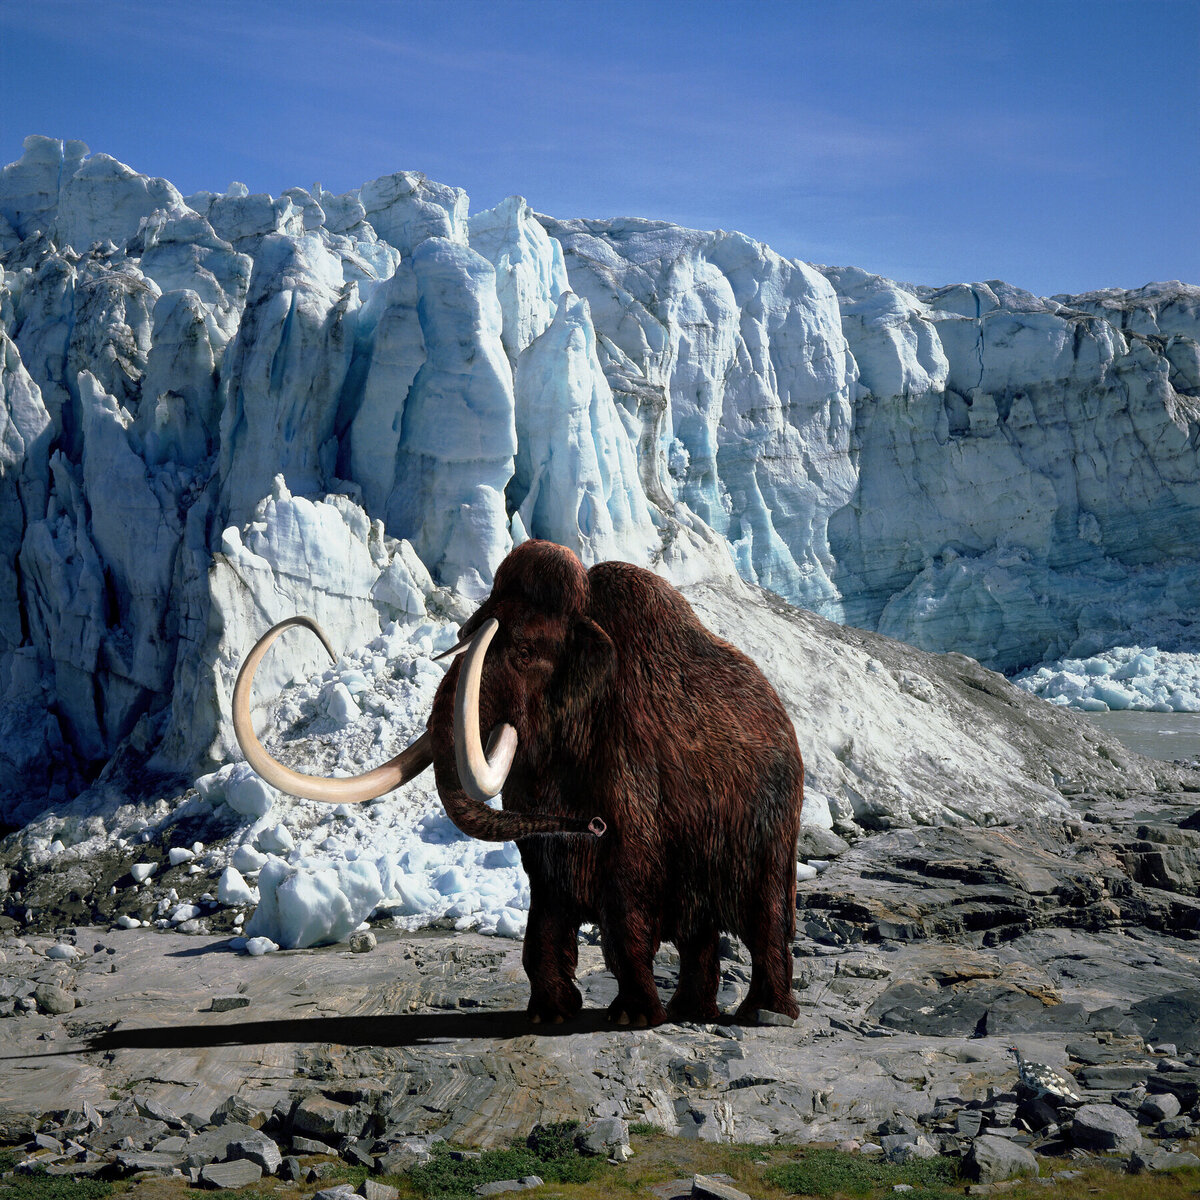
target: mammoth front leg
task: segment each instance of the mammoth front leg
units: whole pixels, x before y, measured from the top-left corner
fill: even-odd
[[[558,1023],[578,1015],[582,1007],[582,996],[574,982],[578,956],[578,922],[571,913],[568,905],[553,898],[548,899],[535,888],[532,895],[522,957],[523,965],[531,984],[531,996],[526,1012],[534,1023],[545,1021]]]

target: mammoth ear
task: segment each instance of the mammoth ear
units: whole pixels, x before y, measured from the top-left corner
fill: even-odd
[[[615,647],[611,639],[595,621],[585,618],[575,622],[570,630],[564,664],[564,676],[562,682],[562,700],[567,709],[581,710],[593,704],[608,683],[615,669],[616,661]]]

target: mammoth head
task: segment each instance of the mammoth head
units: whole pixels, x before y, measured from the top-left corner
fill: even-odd
[[[272,628],[250,652],[234,687],[233,712],[235,733],[249,764],[268,782],[290,794],[335,803],[363,801],[397,788],[433,763],[440,796],[449,816],[464,833],[487,840],[508,840],[536,833],[590,832],[598,836],[606,829],[602,820],[494,810],[485,801],[499,793],[515,763],[535,774],[556,744],[576,739],[587,724],[589,711],[610,680],[617,656],[611,639],[589,616],[588,575],[574,553],[550,543],[530,540],[513,551],[498,568],[492,594],[462,628],[459,643],[445,654],[458,657],[439,687],[426,732],[399,756],[373,771],[352,779],[325,779],[295,772],[272,760],[255,736],[250,720],[250,693],[255,669],[274,638],[288,626],[302,624],[317,633],[333,656],[323,632],[308,617],[294,617]],[[481,728],[490,731],[486,752],[482,744]]]

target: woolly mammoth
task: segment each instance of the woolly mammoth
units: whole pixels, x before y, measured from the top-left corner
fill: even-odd
[[[445,811],[464,834],[487,840],[517,840],[532,896],[522,959],[532,987],[528,1013],[534,1021],[570,1019],[583,1004],[574,980],[580,923],[598,924],[605,960],[620,986],[608,1015],[621,1023],[657,1025],[667,1019],[705,1021],[718,1019],[719,937],[724,930],[741,938],[752,953],[752,981],[737,1016],[746,1020],[759,1008],[796,1016],[791,988],[796,879],[795,850],[802,808],[803,766],[792,724],[772,687],[748,657],[707,631],[677,590],[646,570],[615,561],[585,569],[572,552],[547,542],[529,541],[516,548],[499,566],[491,595],[462,628],[453,663],[437,691],[425,734],[389,763],[355,779],[322,779],[293,772],[268,757],[251,728],[249,700],[254,670],[273,638],[289,624],[303,624],[325,637],[308,618],[296,617],[270,630],[247,657],[234,690],[234,731],[249,762],[266,781],[294,795],[335,802],[367,800],[398,786],[432,764]],[[651,962],[661,941],[673,941],[679,952],[679,986],[665,1011],[656,990]],[[503,788],[503,811],[485,804]]]

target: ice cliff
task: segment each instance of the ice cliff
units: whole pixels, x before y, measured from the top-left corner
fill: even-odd
[[[1055,656],[1088,657],[1123,641],[1194,650],[1200,496],[1200,289],[1177,284],[1044,300],[997,282],[932,289],[786,259],[742,234],[697,232],[647,220],[561,221],[533,213],[519,196],[472,214],[464,192],[403,171],[341,195],[295,187],[275,198],[242,187],[187,196],[79,143],[32,136],[0,177],[0,786],[8,816],[23,819],[126,753],[168,772],[210,769],[229,755],[228,697],[243,651],[270,622],[311,610],[341,647],[362,646],[391,628],[460,618],[488,588],[495,567],[513,543],[537,535],[571,546],[587,561],[627,557],[688,586],[741,576],[821,614],[1012,672]],[[263,667],[264,688],[275,689],[319,662],[299,639]]]

